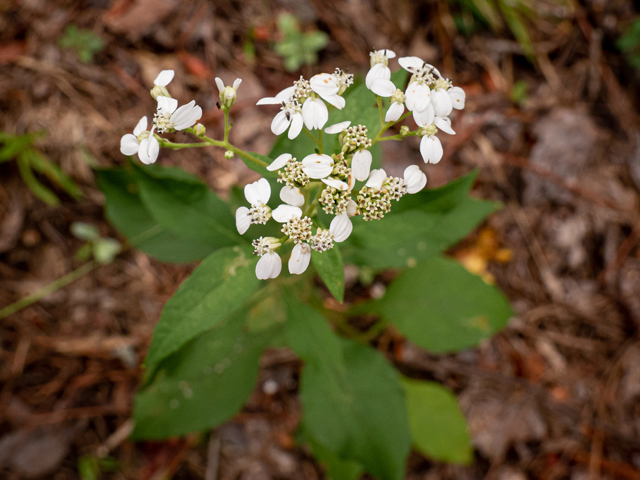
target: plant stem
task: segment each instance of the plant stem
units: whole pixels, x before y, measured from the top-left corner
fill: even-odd
[[[380,122],[382,128],[384,128],[386,123],[384,120],[383,109],[382,100],[380,96],[376,95],[376,100],[379,112]]]
[[[30,305],[39,301],[54,292],[83,276],[91,271],[101,264],[95,261],[91,261],[83,265],[75,270],[47,285],[36,292],[15,302],[0,310],[0,320]]]
[[[303,215],[311,217],[313,215],[314,211],[315,208],[321,196],[323,190],[322,186],[320,186],[315,196],[315,197]]]
[[[411,112],[407,112],[395,122],[388,122],[383,124],[381,129],[376,136],[372,141],[372,145],[373,145],[380,141],[384,141],[382,135],[392,126],[400,122],[412,114]],[[410,134],[406,136],[418,134],[417,132]],[[389,137],[384,137],[384,139],[392,139]]]
[[[323,134],[322,129],[320,129],[318,135],[318,143],[320,150],[320,154],[324,153],[323,148]]]
[[[305,127],[303,127],[303,131],[315,142],[319,149],[319,153],[323,153],[323,147],[322,145],[314,135]]]
[[[224,143],[229,144],[228,140],[230,128],[229,121],[229,109],[227,108],[223,108],[224,114]]]

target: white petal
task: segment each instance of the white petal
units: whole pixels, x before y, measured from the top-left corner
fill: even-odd
[[[452,101],[447,91],[443,89],[437,89],[432,92],[431,99],[431,105],[433,106],[434,110],[436,116],[444,117],[448,116],[451,112],[453,107],[452,105]]]
[[[381,79],[386,80],[390,80],[391,72],[389,68],[385,64],[378,63],[373,66],[368,72],[365,79],[365,84],[367,88],[371,90],[373,84],[375,80]]]
[[[428,105],[427,108],[422,111],[413,110],[413,116],[414,120],[418,126],[423,127],[430,125],[434,120],[435,116],[433,108],[431,105]]]
[[[258,279],[263,280],[272,278],[276,278],[280,273],[282,267],[282,263],[280,257],[277,253],[273,252],[269,252],[261,257],[256,266],[256,275]]]
[[[327,177],[333,170],[334,163],[332,158],[325,154],[310,154],[302,160],[302,169],[311,179],[321,179]]]
[[[323,73],[312,76],[310,80],[310,86],[312,90],[322,96],[327,95],[333,95],[338,93],[339,89],[339,83],[337,78],[331,74]]]
[[[452,129],[451,124],[451,120],[447,117],[435,117],[434,121],[433,122],[439,130],[451,135],[455,135],[457,133]]]
[[[217,87],[220,92],[224,91],[225,87],[225,86],[221,78],[217,77],[216,76],[215,81]]]
[[[353,229],[353,225],[347,213],[336,216],[331,222],[330,227],[330,232],[332,237],[335,242],[342,242],[348,238],[351,233]]]
[[[303,117],[301,113],[294,113],[291,118],[291,125],[288,132],[288,138],[291,140],[295,139],[299,135],[302,130],[304,123]]]
[[[359,150],[354,154],[351,167],[354,176],[357,180],[361,181],[365,181],[369,176],[371,166],[372,162],[372,154],[367,150]]]
[[[435,136],[431,136],[425,135],[422,139],[420,145],[420,151],[422,156],[425,163],[430,163],[434,164],[438,163],[441,159],[443,155],[443,148],[441,143],[439,139]]]
[[[423,189],[427,182],[427,178],[425,174],[420,170],[419,166],[415,165],[411,165],[405,169],[404,174],[404,179],[407,189],[407,193],[412,194],[417,193]]]
[[[382,79],[378,79],[373,82],[371,89],[375,94],[385,98],[393,95],[396,91],[396,87],[392,81],[388,80]]]
[[[371,171],[369,178],[365,186],[371,188],[375,190],[380,190],[384,181],[387,177],[386,172],[382,169],[376,169]]]
[[[412,56],[407,57],[402,57],[398,59],[398,63],[399,63],[401,67],[408,71],[413,73],[424,65],[424,61],[418,57]]]
[[[176,99],[164,96],[157,96],[157,111],[164,113],[173,114],[176,110],[178,106],[178,102]]]
[[[171,122],[176,130],[181,131],[194,125],[202,116],[202,108],[196,105],[194,99],[191,102],[178,108],[171,116]]]
[[[453,108],[460,110],[464,108],[465,104],[466,94],[462,88],[458,87],[453,87],[447,91],[452,101]]]
[[[302,114],[305,126],[309,129],[322,129],[328,120],[328,110],[326,104],[318,98],[308,98],[304,103],[302,107]]]
[[[386,113],[385,118],[385,122],[393,122],[398,121],[404,112],[404,104],[399,102],[393,102],[390,106]]]
[[[299,188],[288,186],[284,186],[280,191],[280,199],[287,204],[293,206],[300,207],[305,204],[305,199]]]
[[[280,92],[274,97],[266,97],[259,100],[256,105],[271,105],[280,104],[284,101],[288,100],[295,92],[295,86],[290,87],[286,88]]]
[[[416,82],[412,82],[407,88],[406,93],[406,106],[411,111],[423,111],[429,104],[431,100],[431,92],[428,86],[423,84],[419,84]]]
[[[154,81],[154,85],[165,87],[171,82],[175,75],[175,74],[174,70],[162,70],[158,75]]]
[[[141,141],[138,151],[138,156],[141,161],[146,164],[150,164],[155,163],[158,157],[160,148],[158,140],[154,136],[150,136],[150,137]]]
[[[351,217],[355,216],[357,213],[357,205],[355,201],[351,198],[350,198],[347,204],[347,206],[346,211],[348,216]]]
[[[329,186],[337,189],[341,191],[345,191],[349,188],[348,184],[338,179],[337,179],[329,177],[328,178],[324,178],[323,177],[322,182]]]
[[[252,205],[265,205],[269,200],[271,192],[271,188],[269,183],[266,179],[262,178],[257,181],[250,184],[245,185],[244,192],[246,198],[248,202]]]
[[[391,59],[396,57],[396,55],[394,51],[388,49],[384,49],[383,51],[385,55],[388,59]]]
[[[274,171],[284,167],[288,161],[292,158],[293,158],[291,154],[287,153],[285,153],[280,155],[269,165],[265,168],[269,171]]]
[[[235,214],[236,222],[236,226],[238,231],[241,235],[245,233],[251,225],[251,221],[250,210],[246,207],[242,206],[237,209]]]
[[[132,134],[125,134],[121,139],[120,146],[120,150],[122,154],[127,155],[133,155],[137,153],[139,148],[139,144],[138,140],[136,136]]]
[[[339,109],[343,109],[346,104],[346,103],[345,99],[341,96],[336,94],[330,95],[328,95],[320,94],[321,97],[330,104]]]
[[[272,132],[276,135],[280,135],[286,131],[292,121],[286,117],[285,111],[281,111],[275,116],[272,122],[271,127]]]
[[[275,97],[265,97],[257,101],[256,105],[278,105],[282,103],[283,102]]]
[[[288,263],[290,274],[301,274],[305,272],[308,267],[311,259],[311,250],[308,244],[304,243],[300,243],[295,245],[292,251],[291,256]]]
[[[279,206],[274,210],[272,212],[272,218],[276,221],[280,223],[284,223],[288,222],[291,218],[300,218],[302,215],[302,210],[298,207],[284,204]]]
[[[340,133],[341,132],[345,130],[350,126],[351,122],[352,121],[346,121],[335,124],[334,124],[324,129],[325,133],[332,134]]]
[[[147,126],[148,124],[146,115],[139,120],[139,121],[133,131],[133,135],[137,137],[141,132],[147,130]]]
[[[238,89],[242,82],[242,79],[238,78],[234,81],[233,85],[233,89],[236,90]]]

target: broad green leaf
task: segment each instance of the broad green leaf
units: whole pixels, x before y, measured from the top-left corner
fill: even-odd
[[[27,156],[21,155],[17,161],[19,171],[25,183],[34,195],[47,204],[52,206],[56,206],[60,204],[60,200],[58,198],[51,190],[46,187],[37,179],[32,170],[31,165]]]
[[[453,260],[443,257],[432,257],[417,263],[415,268],[408,269],[393,281],[383,299],[373,305],[373,309],[402,332],[410,341],[434,353],[454,352],[475,346],[482,340],[491,336],[504,327],[513,313],[508,301],[498,289],[483,282],[481,278],[470,273],[461,265]]]
[[[341,303],[344,301],[344,288],[345,288],[343,259],[338,245],[334,245],[333,249],[323,252],[318,252],[312,249],[312,262],[318,273],[333,296]]]
[[[302,374],[300,396],[303,408],[303,428],[323,447],[335,453],[338,458],[360,463],[372,474],[382,480],[399,480],[403,476],[405,461],[410,449],[411,442],[404,395],[397,374],[391,365],[374,349],[337,337],[331,330],[323,317],[313,309],[288,297],[288,317],[286,325],[286,335],[289,346],[306,362]]]
[[[36,150],[31,149],[22,155],[30,160],[29,161],[34,169],[48,177],[50,181],[67,192],[71,196],[76,199],[82,198],[83,194],[79,187],[75,184],[71,178],[63,172],[60,168],[45,157]]]
[[[309,445],[314,456],[319,462],[325,466],[327,477],[332,480],[358,480],[365,469],[358,463],[354,461],[341,459],[338,455],[318,442],[306,432],[303,432],[304,441]]]
[[[250,248],[227,247],[215,252],[205,259],[181,285],[171,299],[166,303],[159,322],[155,329],[145,364],[151,366],[176,351],[193,338],[214,326],[223,319],[237,311],[259,286],[259,282],[255,274],[255,266],[257,259],[252,257]]]
[[[420,381],[403,378],[402,383],[405,390],[410,427],[414,445],[422,453],[436,460],[455,463],[466,464],[470,463],[473,455],[470,436],[467,427],[466,420],[459,407],[455,396],[446,388],[434,382]]]
[[[212,247],[187,238],[182,238],[168,231],[157,223],[144,206],[137,192],[136,177],[130,172],[121,168],[99,169],[95,171],[99,187],[105,195],[105,212],[108,219],[129,241],[135,247],[162,261],[171,262],[188,262],[204,258],[213,251]]]
[[[215,248],[219,248],[246,242],[237,232],[234,218],[227,203],[223,201],[204,184],[195,177],[180,169],[160,167],[156,165],[140,166],[134,164],[135,173],[142,201],[155,220],[163,227],[182,237],[190,238]]]
[[[242,310],[236,314],[215,324],[211,329],[201,334],[184,345],[179,350],[163,360],[158,367],[152,382],[141,390],[136,397],[134,413],[135,429],[132,435],[134,439],[159,439],[212,428],[224,422],[238,412],[254,388],[259,369],[258,360],[270,337],[269,331],[258,334],[245,334],[243,328],[246,312]]]

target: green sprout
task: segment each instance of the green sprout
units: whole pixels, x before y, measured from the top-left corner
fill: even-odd
[[[82,193],[78,186],[57,166],[44,156],[34,145],[35,141],[45,134],[41,132],[31,133],[20,135],[15,135],[0,131],[0,163],[16,159],[21,176],[34,195],[49,205],[56,206],[60,204],[59,198],[39,181],[34,172],[40,173],[47,177],[50,181],[65,191],[75,199],[82,198]]]
[[[282,39],[276,43],[275,52],[284,58],[284,64],[287,71],[296,71],[303,65],[312,65],[317,63],[318,59],[318,52],[327,45],[329,40],[328,35],[320,31],[301,32],[299,24],[296,18],[290,14],[281,14],[278,18],[278,30]]]
[[[617,46],[623,53],[629,64],[636,69],[640,69],[640,18],[636,18],[625,30],[624,32],[617,41]]]
[[[85,63],[89,63],[93,61],[94,55],[103,49],[105,45],[102,39],[90,30],[84,29],[80,29],[75,25],[69,25],[66,29],[64,36],[60,40],[59,44],[61,48],[70,49],[75,50],[80,60]]]

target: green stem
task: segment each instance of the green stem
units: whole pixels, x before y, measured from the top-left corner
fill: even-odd
[[[392,126],[402,121],[412,114],[411,112],[407,112],[399,119],[395,122],[388,122],[383,124],[380,131],[378,133],[374,139],[372,139],[372,146],[376,144],[377,142],[382,141],[382,135]]]
[[[319,153],[323,153],[323,147],[322,145],[314,135],[305,127],[303,127],[303,131],[315,142],[319,149]]]
[[[18,311],[39,301],[52,293],[74,281],[88,273],[100,265],[98,262],[92,261],[85,264],[75,270],[51,283],[34,293],[15,302],[0,310],[0,320]]]
[[[380,122],[381,128],[385,128],[385,124],[383,110],[382,100],[380,96],[376,95],[376,100],[379,112]]]
[[[177,150],[185,148],[203,147],[210,146],[210,144],[206,142],[190,143],[175,143],[167,140],[157,136],[155,137],[159,139],[160,146],[164,148],[169,148],[173,150]]]
[[[322,154],[324,153],[323,148],[323,133],[322,129],[320,129],[318,135],[318,143],[320,150],[319,154],[320,153]]]
[[[304,213],[305,214],[302,215],[311,217],[313,214],[316,206],[321,196],[323,190],[322,185],[318,188],[318,189],[314,198],[307,209]]]
[[[269,164],[266,162],[228,143],[223,147],[229,150],[251,162],[259,166],[263,167],[267,167]]]
[[[224,114],[224,143],[229,144],[228,140],[230,128],[229,121],[229,109],[227,108],[223,108]]]

